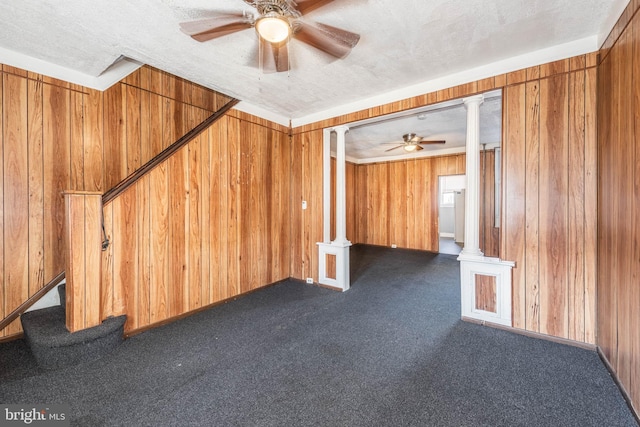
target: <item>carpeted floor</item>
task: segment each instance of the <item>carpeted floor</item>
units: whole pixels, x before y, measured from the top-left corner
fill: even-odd
[[[460,321],[459,266],[454,256],[402,250],[358,246],[352,250],[352,289],[341,293],[295,281],[284,282],[166,326],[129,338],[112,354],[95,362],[51,372],[38,370],[20,341],[0,345],[0,403],[70,403],[72,425],[93,426],[529,426],[637,426],[617,387],[595,352],[549,342]]]

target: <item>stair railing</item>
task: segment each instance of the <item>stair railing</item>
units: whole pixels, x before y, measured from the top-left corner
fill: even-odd
[[[125,191],[159,164],[164,161],[222,117],[240,101],[237,99],[231,98],[227,103],[186,134],[162,151],[156,156],[111,189],[104,193],[102,200],[103,205],[112,200]],[[63,271],[52,280],[21,304],[8,315],[0,321],[0,332],[15,320],[29,308],[56,286],[65,278],[65,272]],[[108,239],[103,242],[103,250],[105,249],[104,243],[108,244]]]
[[[65,272],[63,271],[56,276],[53,280],[48,283],[16,308],[10,314],[0,321],[0,331],[1,331],[15,320],[22,314],[25,312],[40,299],[64,280],[65,276]]]

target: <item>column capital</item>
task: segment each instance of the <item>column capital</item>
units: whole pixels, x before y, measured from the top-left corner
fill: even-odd
[[[331,128],[331,130],[337,132],[335,133],[340,133],[345,134],[349,131],[349,127],[346,125],[341,125]]]
[[[484,100],[484,96],[480,94],[481,95],[476,95],[464,98],[463,97],[463,102],[465,105],[476,104],[482,104]]]

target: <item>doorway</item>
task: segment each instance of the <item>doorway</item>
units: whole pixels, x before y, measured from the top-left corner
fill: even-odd
[[[458,255],[462,249],[464,241],[464,219],[465,211],[464,202],[465,198],[464,194],[466,185],[466,179],[465,175],[448,175],[439,177],[438,205],[439,243],[439,252],[445,254]]]

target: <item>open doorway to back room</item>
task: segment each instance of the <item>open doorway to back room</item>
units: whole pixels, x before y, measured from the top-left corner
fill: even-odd
[[[439,240],[439,253],[458,255],[463,247],[464,237],[464,217],[465,213],[464,198],[465,186],[466,180],[465,175],[448,175],[439,177],[438,189],[438,220],[439,228],[438,232]]]

